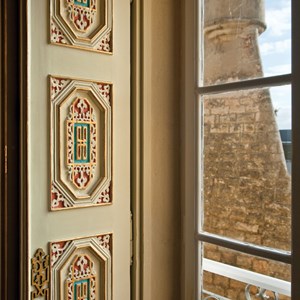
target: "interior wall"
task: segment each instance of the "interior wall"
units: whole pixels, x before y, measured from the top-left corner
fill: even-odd
[[[143,12],[143,100],[143,160],[144,164],[143,195],[143,300],[173,300],[180,299],[180,279],[181,269],[180,264],[181,248],[180,169],[180,153],[181,149],[180,132],[180,47],[181,43],[180,26],[180,0],[174,0],[152,1],[144,1]]]

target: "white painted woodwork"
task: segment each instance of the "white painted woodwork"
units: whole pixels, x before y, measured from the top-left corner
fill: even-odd
[[[51,242],[101,234],[108,232],[113,232],[113,267],[112,276],[113,288],[112,293],[113,299],[130,300],[130,139],[130,1],[126,0],[114,1],[113,12],[113,55],[103,54],[49,44],[49,1],[35,0],[28,0],[28,7],[28,67],[28,190],[29,214],[28,227],[29,261],[39,247],[48,252],[48,243]],[[50,175],[50,105],[48,75],[56,75],[108,82],[113,83],[112,128],[113,133],[112,146],[112,160],[113,204],[101,207],[93,207],[51,212],[49,208]],[[28,273],[28,285],[30,290],[30,263]],[[30,300],[30,294],[25,298]]]

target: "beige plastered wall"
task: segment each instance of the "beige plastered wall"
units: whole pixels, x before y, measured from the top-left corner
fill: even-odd
[[[136,256],[140,256],[140,267],[135,259],[135,270],[137,275],[135,280],[140,280],[140,291],[138,285],[134,286],[134,299],[153,300],[172,300],[181,299],[181,246],[182,236],[181,217],[180,158],[181,150],[180,127],[181,91],[181,19],[181,0],[166,0],[160,1],[146,0],[134,3],[134,8],[139,14],[140,18],[132,19],[135,23],[133,37],[138,44],[133,50],[135,61],[133,71],[134,88],[133,93],[135,100],[133,106],[133,121],[135,128],[135,142],[133,152],[135,161],[133,169],[137,180],[133,186],[133,193],[137,201],[134,205],[134,218],[136,222],[134,238],[138,240],[140,232],[140,242],[135,244]],[[137,170],[141,170],[140,175]]]

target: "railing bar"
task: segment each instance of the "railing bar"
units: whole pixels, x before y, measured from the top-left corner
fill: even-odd
[[[221,84],[209,86],[199,87],[197,88],[197,92],[201,95],[205,95],[218,93],[223,92],[228,92],[238,90],[244,90],[256,88],[271,87],[283,85],[291,84],[292,80],[292,75],[290,74],[287,74],[283,75],[269,77],[266,77],[253,79],[242,81],[233,82]]]
[[[237,251],[244,252],[244,253],[260,257],[277,261],[289,264],[291,264],[292,258],[291,252],[287,251],[277,250],[270,248],[262,246],[255,245],[250,243],[243,242],[228,238],[209,233],[205,232],[201,232],[196,235],[197,240],[202,242],[206,242],[212,244]]]
[[[202,292],[203,294],[207,294],[209,298],[210,297],[215,297],[216,299],[223,300],[231,300],[228,298],[226,298],[211,292],[206,290],[203,290]],[[208,298],[207,297],[205,298],[204,299],[204,300]]]
[[[291,295],[291,283],[287,281],[275,278],[265,275],[236,267],[204,258],[202,264],[203,270],[222,276],[241,282],[265,289],[273,292],[277,292],[284,295],[289,296]]]

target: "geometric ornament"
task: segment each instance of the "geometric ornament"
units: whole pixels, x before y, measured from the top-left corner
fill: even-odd
[[[109,204],[111,203],[111,121],[111,103],[112,85],[108,83],[87,81],[61,77],[50,77],[51,121],[50,127],[51,129],[51,202],[51,210],[70,209],[70,208]]]
[[[71,105],[69,109],[70,113],[67,119],[67,162],[70,179],[78,189],[83,189],[87,187],[93,177],[96,164],[96,142],[97,138],[96,131],[96,117],[92,106],[86,98],[76,98]]]
[[[74,47],[94,51],[106,53],[112,53],[112,0],[50,0],[50,40],[52,44]]]
[[[112,273],[112,234],[106,234],[97,236],[65,241],[56,242],[50,243],[51,291],[51,300],[111,300],[111,295],[112,281],[111,277]]]

